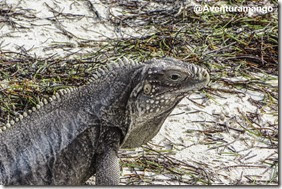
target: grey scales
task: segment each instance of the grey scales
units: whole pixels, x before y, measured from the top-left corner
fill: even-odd
[[[92,176],[96,174],[96,185],[119,185],[120,170],[118,152],[119,148],[132,148],[141,146],[151,140],[159,131],[164,121],[181,99],[193,91],[205,87],[209,81],[209,74],[204,68],[172,58],[153,59],[146,62],[138,62],[124,58],[116,62],[112,62],[96,70],[88,83],[80,87],[60,90],[49,99],[44,100],[34,107],[0,128],[0,185],[82,185]]]

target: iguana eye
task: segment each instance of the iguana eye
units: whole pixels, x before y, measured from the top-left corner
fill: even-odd
[[[170,79],[174,81],[177,81],[181,76],[177,74],[172,74],[171,76],[170,74]]]
[[[173,82],[178,82],[176,83],[181,82],[184,80],[185,80],[186,76],[185,74],[178,71],[168,71],[166,74],[166,76],[167,80]]]

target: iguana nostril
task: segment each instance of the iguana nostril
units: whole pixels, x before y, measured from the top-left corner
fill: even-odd
[[[203,74],[204,77],[208,82],[210,79],[209,73],[205,70],[204,69]]]
[[[199,80],[209,79],[209,75],[208,72],[204,69],[195,65],[192,65],[192,69],[191,69],[193,74],[197,77],[198,77]]]
[[[203,77],[206,78],[208,73],[204,70],[202,73]]]

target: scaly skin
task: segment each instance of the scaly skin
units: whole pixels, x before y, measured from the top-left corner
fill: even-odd
[[[150,140],[155,136],[166,118],[177,104],[189,91],[204,87],[209,80],[208,72],[196,66],[184,63],[176,59],[166,58],[158,60],[154,59],[145,63],[138,63],[125,59],[119,63],[111,63],[102,69],[98,69],[89,83],[84,86],[75,89],[63,91],[54,95],[52,100],[41,103],[31,111],[22,115],[19,120],[12,121],[0,129],[0,184],[5,185],[81,185],[96,172],[96,183],[100,185],[115,185],[119,183],[119,166],[117,152],[121,147],[126,148],[138,147]]]

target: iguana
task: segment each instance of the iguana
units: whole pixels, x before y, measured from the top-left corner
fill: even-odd
[[[172,58],[153,59],[146,62],[138,62],[124,58],[118,62],[110,63],[96,71],[88,83],[81,87],[61,90],[49,99],[41,102],[35,107],[0,128],[0,185],[82,185],[96,172],[96,185],[117,185],[119,181],[119,172],[118,149],[123,148],[132,148],[140,146],[153,138],[158,132],[164,121],[180,100],[193,90],[203,88],[209,81],[209,75],[206,70],[195,65]]]

